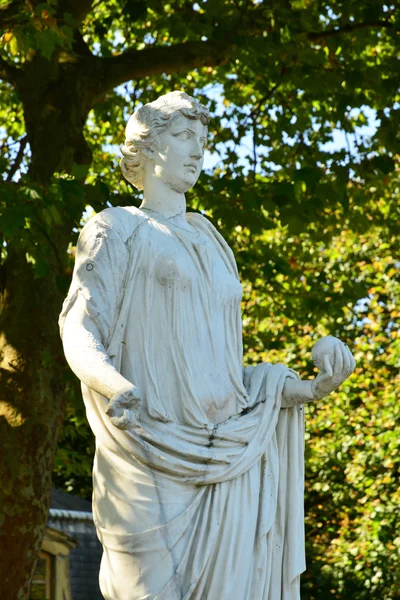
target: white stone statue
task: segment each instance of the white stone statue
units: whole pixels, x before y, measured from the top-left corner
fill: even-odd
[[[104,551],[100,574],[100,586],[105,600],[298,600],[300,574],[305,570],[303,503],[303,403],[326,397],[351,374],[356,364],[345,344],[329,336],[317,342],[312,356],[321,370],[314,381],[301,381],[295,372],[282,365],[263,364],[242,369],[241,285],[232,251],[213,225],[201,214],[186,213],[185,193],[195,184],[201,171],[209,117],[207,109],[183,92],[172,92],[140,108],[128,121],[121,165],[125,178],[144,192],[141,208],[109,208],[90,219],[80,235],[72,284],[60,318],[61,333],[68,364],[81,381],[88,419],[96,438],[93,507],[95,523]]]

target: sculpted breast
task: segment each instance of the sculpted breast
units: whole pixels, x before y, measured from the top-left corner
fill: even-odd
[[[169,252],[157,258],[155,269],[156,278],[160,285],[167,288],[189,289],[191,285],[190,266],[184,258],[176,253]]]

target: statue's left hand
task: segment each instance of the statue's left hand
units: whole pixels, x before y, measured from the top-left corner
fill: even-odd
[[[313,348],[312,354],[315,364],[320,370],[316,378],[311,383],[312,391],[315,399],[322,399],[338,388],[354,371],[356,364],[352,354],[346,345],[338,339],[332,336],[326,336],[318,341]]]

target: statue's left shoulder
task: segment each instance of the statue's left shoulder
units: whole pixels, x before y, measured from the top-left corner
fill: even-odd
[[[201,214],[188,212],[187,215],[187,219],[190,225],[204,232],[209,238],[213,239],[216,245],[228,259],[228,261],[236,276],[238,276],[236,262],[232,250],[226,241],[211,221]]]
[[[220,235],[217,229],[211,221],[206,217],[200,213],[188,212],[186,216],[189,223],[196,228],[199,228],[206,232],[212,233],[214,235]]]

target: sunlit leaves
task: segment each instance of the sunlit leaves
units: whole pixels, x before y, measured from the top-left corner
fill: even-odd
[[[395,599],[398,587],[399,547],[392,541],[399,537],[398,504],[399,441],[395,431],[399,421],[398,390],[400,385],[399,330],[400,275],[396,258],[399,246],[384,221],[382,227],[372,227],[367,235],[361,235],[345,227],[327,242],[313,243],[306,233],[290,239],[284,230],[266,233],[252,242],[251,257],[261,265],[262,256],[267,257],[267,278],[256,278],[256,270],[251,275],[253,286],[245,287],[245,339],[247,360],[252,364],[263,360],[287,363],[303,376],[310,376],[313,370],[310,358],[310,350],[317,337],[328,333],[336,335],[348,343],[358,363],[355,373],[340,391],[316,406],[310,405],[307,410],[306,532],[307,536],[308,569],[303,579],[303,595],[311,599],[326,597],[333,599],[380,597]],[[240,232],[236,239],[245,246],[250,240]],[[286,268],[277,258],[280,254],[286,257]]]
[[[30,60],[36,51],[50,61],[55,48],[71,49],[72,43],[74,21],[67,17],[61,22],[57,21],[55,8],[52,2],[43,2],[35,5],[23,4],[16,9],[16,15],[19,19],[10,19],[10,25],[7,30],[7,20],[3,21],[0,26],[4,33],[2,39],[5,51],[15,60],[20,63]]]

